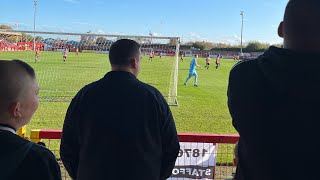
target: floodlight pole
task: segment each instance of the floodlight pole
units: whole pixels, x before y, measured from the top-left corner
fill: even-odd
[[[19,27],[19,23],[17,21],[14,25],[16,26],[16,30],[18,31]],[[19,40],[19,36],[17,36],[16,41],[18,44]],[[20,38],[20,40],[21,40],[21,39]]]
[[[33,45],[33,50],[36,51],[36,38],[35,40],[36,34],[35,35],[36,27],[36,16],[37,4],[37,0],[34,0],[34,33],[33,42],[34,40]]]
[[[244,11],[241,11],[240,14],[242,18],[241,31],[241,51],[240,52],[242,57],[243,49],[243,21]]]
[[[149,35],[151,36],[151,45],[153,42],[152,43],[153,40],[153,35],[151,31],[150,31]]]

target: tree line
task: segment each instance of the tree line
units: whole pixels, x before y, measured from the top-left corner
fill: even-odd
[[[9,36],[5,37],[6,40],[11,43],[16,43],[16,41],[20,42],[24,42],[33,41],[33,36],[28,34],[23,33],[22,32],[21,37],[17,38],[16,36]],[[0,25],[0,29],[11,30],[12,30],[12,27],[7,25]],[[43,37],[39,36],[36,36],[35,39],[36,42],[38,42],[43,40]]]
[[[184,45],[186,45],[203,50],[207,50],[226,51],[240,51],[241,47],[240,45],[234,45],[221,43],[203,42],[197,41],[195,42],[189,42]],[[283,45],[281,44],[274,44],[264,43],[256,41],[252,41],[243,46],[242,51],[245,52],[263,52],[265,51],[271,46],[281,47]]]
[[[188,46],[196,48],[202,50],[207,50],[226,51],[240,51],[241,48],[240,45],[235,45],[220,43],[216,43],[201,41],[197,41],[195,42],[189,42],[182,44]],[[263,52],[267,50],[267,49],[272,45],[268,43],[264,43],[256,41],[253,41],[243,46],[243,52]],[[95,40],[81,40],[83,44],[92,45],[98,44],[98,45],[111,43],[105,38],[103,37],[99,37]],[[28,41],[33,40],[33,36],[32,36],[28,34],[22,33],[22,35],[18,40],[18,42],[24,42]],[[5,38],[8,42],[15,43],[18,39],[15,37],[9,36]],[[176,45],[177,41],[177,39],[171,39],[169,43],[167,44],[174,46]],[[5,29],[12,30],[12,27],[11,27],[7,25],[0,25],[0,29]],[[44,38],[40,36],[36,36],[35,38],[36,42],[42,41]],[[274,46],[280,47],[283,45],[281,44],[271,44]]]

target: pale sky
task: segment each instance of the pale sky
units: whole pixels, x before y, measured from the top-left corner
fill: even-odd
[[[84,33],[91,31],[94,33],[109,34],[148,35],[150,32],[157,36],[177,36],[181,37],[183,42],[192,41],[208,41],[225,43],[230,44],[239,44],[241,29],[241,20],[240,11],[244,11],[244,31],[243,36],[244,42],[255,41],[274,43],[279,43],[283,40],[278,37],[276,32],[278,25],[283,17],[285,6],[288,0],[183,0],[163,0],[159,1],[155,0],[69,0],[38,0],[37,6],[36,27],[37,31],[76,32]],[[11,25],[14,29],[25,30],[33,30],[34,6],[34,0],[5,0],[2,4],[2,8],[0,12],[0,24],[6,24]]]

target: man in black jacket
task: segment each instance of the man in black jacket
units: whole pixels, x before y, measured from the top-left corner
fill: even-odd
[[[75,97],[72,101],[67,112],[64,125],[60,152],[62,160],[71,177],[75,179],[121,179],[144,180],[164,180],[170,176],[178,154],[179,148],[179,144],[175,124],[169,107],[165,100],[158,90],[153,87],[141,82],[137,78],[140,68],[140,45],[134,41],[126,39],[116,41],[111,47],[109,55],[112,71],[108,73],[101,79],[84,87]]]
[[[319,179],[320,141],[319,129],[320,125],[319,113],[320,101],[320,26],[318,22],[320,17],[320,0],[290,0],[286,8],[284,19],[278,29],[279,36],[284,38],[284,49],[272,47],[256,60],[240,63],[233,68],[230,74],[228,94],[228,103],[234,126],[240,134],[239,149],[238,148],[239,158],[236,179],[252,180],[295,179]]]
[[[27,64],[18,60],[8,61],[0,60],[0,180],[19,180],[23,179],[38,180],[61,180],[60,168],[54,155],[47,149],[22,138],[17,135],[16,130],[27,124],[38,107],[38,91],[39,89],[34,70]]]

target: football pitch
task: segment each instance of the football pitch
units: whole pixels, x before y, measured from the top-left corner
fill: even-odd
[[[38,64],[34,62],[34,52],[6,52],[0,51],[0,59],[5,60],[18,59],[23,60],[30,64],[36,71],[39,83],[41,100],[38,110],[27,127],[28,133],[33,129],[62,129],[65,114],[71,99],[75,94],[79,90],[85,85],[103,77],[106,72],[110,71],[110,66],[107,55],[103,54],[87,53],[81,53],[77,57],[75,53],[69,53],[66,63],[62,62],[62,53],[56,52],[41,52]],[[191,58],[186,57],[183,62],[179,62],[178,89],[178,106],[170,106],[175,120],[178,132],[191,133],[232,134],[236,133],[232,125],[227,105],[227,89],[229,72],[234,64],[233,60],[221,60],[221,65],[216,71],[214,67],[214,59],[210,60],[212,61],[210,69],[198,68],[197,72],[199,77],[198,82],[199,87],[193,87],[193,78],[189,80],[188,86],[184,86],[183,83],[188,75]],[[142,60],[140,75],[138,78],[142,81],[156,87],[165,96],[167,96],[170,82],[171,71],[173,62],[173,57],[163,57],[160,59],[157,55],[151,63],[146,55]],[[205,65],[205,58],[199,58],[197,63],[204,67]]]

